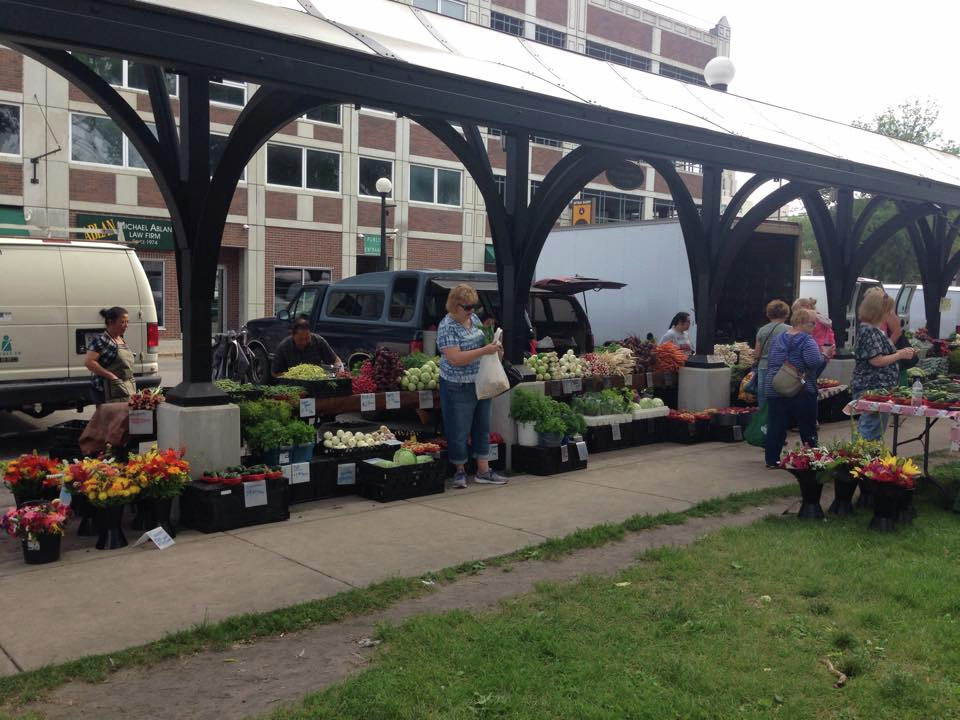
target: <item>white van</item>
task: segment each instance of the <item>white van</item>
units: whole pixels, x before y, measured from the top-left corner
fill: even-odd
[[[134,371],[138,388],[159,386],[158,363],[159,329],[157,314],[148,279],[133,249],[115,243],[0,236],[0,410],[20,410],[37,418],[59,409],[80,408],[90,403],[90,372],[83,366],[88,342],[105,328],[99,310],[120,305],[129,311],[129,325],[124,337],[135,355]]]

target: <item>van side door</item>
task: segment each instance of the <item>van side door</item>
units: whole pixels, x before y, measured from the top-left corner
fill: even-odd
[[[915,284],[903,284],[897,294],[895,301],[895,310],[902,323],[902,327],[904,331],[910,329],[910,309],[917,287]]]
[[[1,245],[0,250],[0,343],[0,381],[19,381],[64,378],[68,377],[70,344],[67,332],[67,305],[59,247],[53,246]]]

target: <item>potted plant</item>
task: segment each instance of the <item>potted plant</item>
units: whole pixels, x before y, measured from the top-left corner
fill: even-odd
[[[247,441],[252,451],[261,455],[263,463],[270,465],[279,465],[281,452],[289,452],[291,441],[288,427],[277,419],[267,418],[249,428],[247,435]]]
[[[24,454],[5,463],[2,476],[4,484],[13,493],[17,507],[27,502],[42,500],[52,500],[58,496],[62,482],[61,466],[57,461],[34,452],[30,454]]]
[[[312,458],[314,452],[316,441],[316,433],[313,427],[299,420],[293,419],[287,423],[286,428],[289,435],[289,441],[293,448],[291,454],[291,462],[309,462]]]
[[[824,518],[824,514],[820,505],[820,499],[824,480],[831,476],[831,469],[834,458],[826,448],[818,447],[797,446],[794,450],[783,455],[780,462],[780,467],[789,471],[796,478],[801,490],[802,502],[798,517],[800,519],[819,520]]]
[[[853,495],[860,480],[853,474],[853,470],[885,454],[883,443],[879,441],[868,441],[858,436],[849,441],[839,441],[830,446],[830,452],[834,459],[831,465],[831,474],[834,481],[834,500],[828,510],[829,513],[837,515],[849,515],[854,513]]]
[[[136,499],[140,495],[141,485],[129,477],[126,466],[111,460],[92,459],[88,458],[77,463],[80,467],[70,469],[68,473],[73,491],[85,494],[88,500],[97,508],[96,523],[98,532],[97,549],[115,549],[127,546],[127,541],[122,529],[122,519],[124,507]]]
[[[25,564],[42,564],[56,561],[60,558],[61,540],[69,514],[69,508],[61,504],[58,499],[48,502],[28,503],[8,510],[0,519],[0,530],[6,531],[8,535],[21,541],[24,560]]]
[[[534,427],[539,436],[539,444],[545,447],[558,447],[562,444],[563,438],[566,433],[567,428],[567,424],[564,419],[557,410],[553,408],[549,408],[546,413],[537,420]]]
[[[874,501],[873,505],[874,515],[868,527],[881,532],[890,532],[895,530],[897,521],[902,523],[912,521],[912,516],[904,511],[910,506],[917,479],[921,473],[919,467],[908,458],[899,458],[889,454],[883,458],[874,458],[854,470],[853,474],[868,481],[873,492]]]
[[[143,518],[143,529],[151,529],[159,525],[172,537],[177,536],[170,519],[173,498],[178,497],[186,484],[190,481],[189,464],[183,457],[183,452],[168,448],[161,452],[155,444],[150,450],[143,454],[130,456],[127,465],[127,474],[141,489],[138,502]]]
[[[540,393],[516,387],[511,397],[510,416],[517,424],[517,443],[522,446],[535,447],[538,443],[537,431],[534,424],[540,419],[544,412],[546,397]]]

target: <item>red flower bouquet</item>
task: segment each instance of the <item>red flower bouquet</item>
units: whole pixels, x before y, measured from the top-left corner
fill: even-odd
[[[884,459],[872,459],[859,468],[854,468],[850,473],[856,477],[863,477],[878,483],[889,484],[908,489],[915,488],[917,479],[921,473],[919,468],[910,458],[900,458],[888,454]]]
[[[15,495],[32,496],[39,497],[44,488],[58,488],[61,484],[61,465],[56,461],[48,457],[39,455],[35,452],[31,454],[25,454],[7,463],[3,472],[3,482]]]

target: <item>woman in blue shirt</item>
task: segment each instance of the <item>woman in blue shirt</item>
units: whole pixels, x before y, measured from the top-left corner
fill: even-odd
[[[452,487],[459,489],[466,488],[467,482],[464,466],[468,458],[467,437],[471,437],[472,455],[478,464],[475,482],[483,484],[505,484],[507,480],[489,468],[489,442],[491,401],[477,399],[475,381],[482,356],[501,352],[498,343],[486,343],[481,321],[474,312],[482,307],[475,289],[466,284],[459,284],[450,290],[446,303],[447,314],[438,326],[436,346],[442,355],[440,363],[440,401],[448,447],[449,460],[456,468]]]
[[[768,406],[768,421],[765,442],[765,456],[767,468],[778,467],[781,453],[791,418],[797,422],[802,443],[812,447],[818,444],[816,428],[817,416],[817,378],[834,352],[832,348],[827,348],[825,356],[810,334],[816,325],[816,313],[807,309],[798,309],[791,318],[792,328],[775,339],[768,355],[768,366],[763,390]],[[792,364],[804,379],[803,386],[798,394],[792,397],[781,396],[773,387],[773,380],[777,373],[786,363]]]

